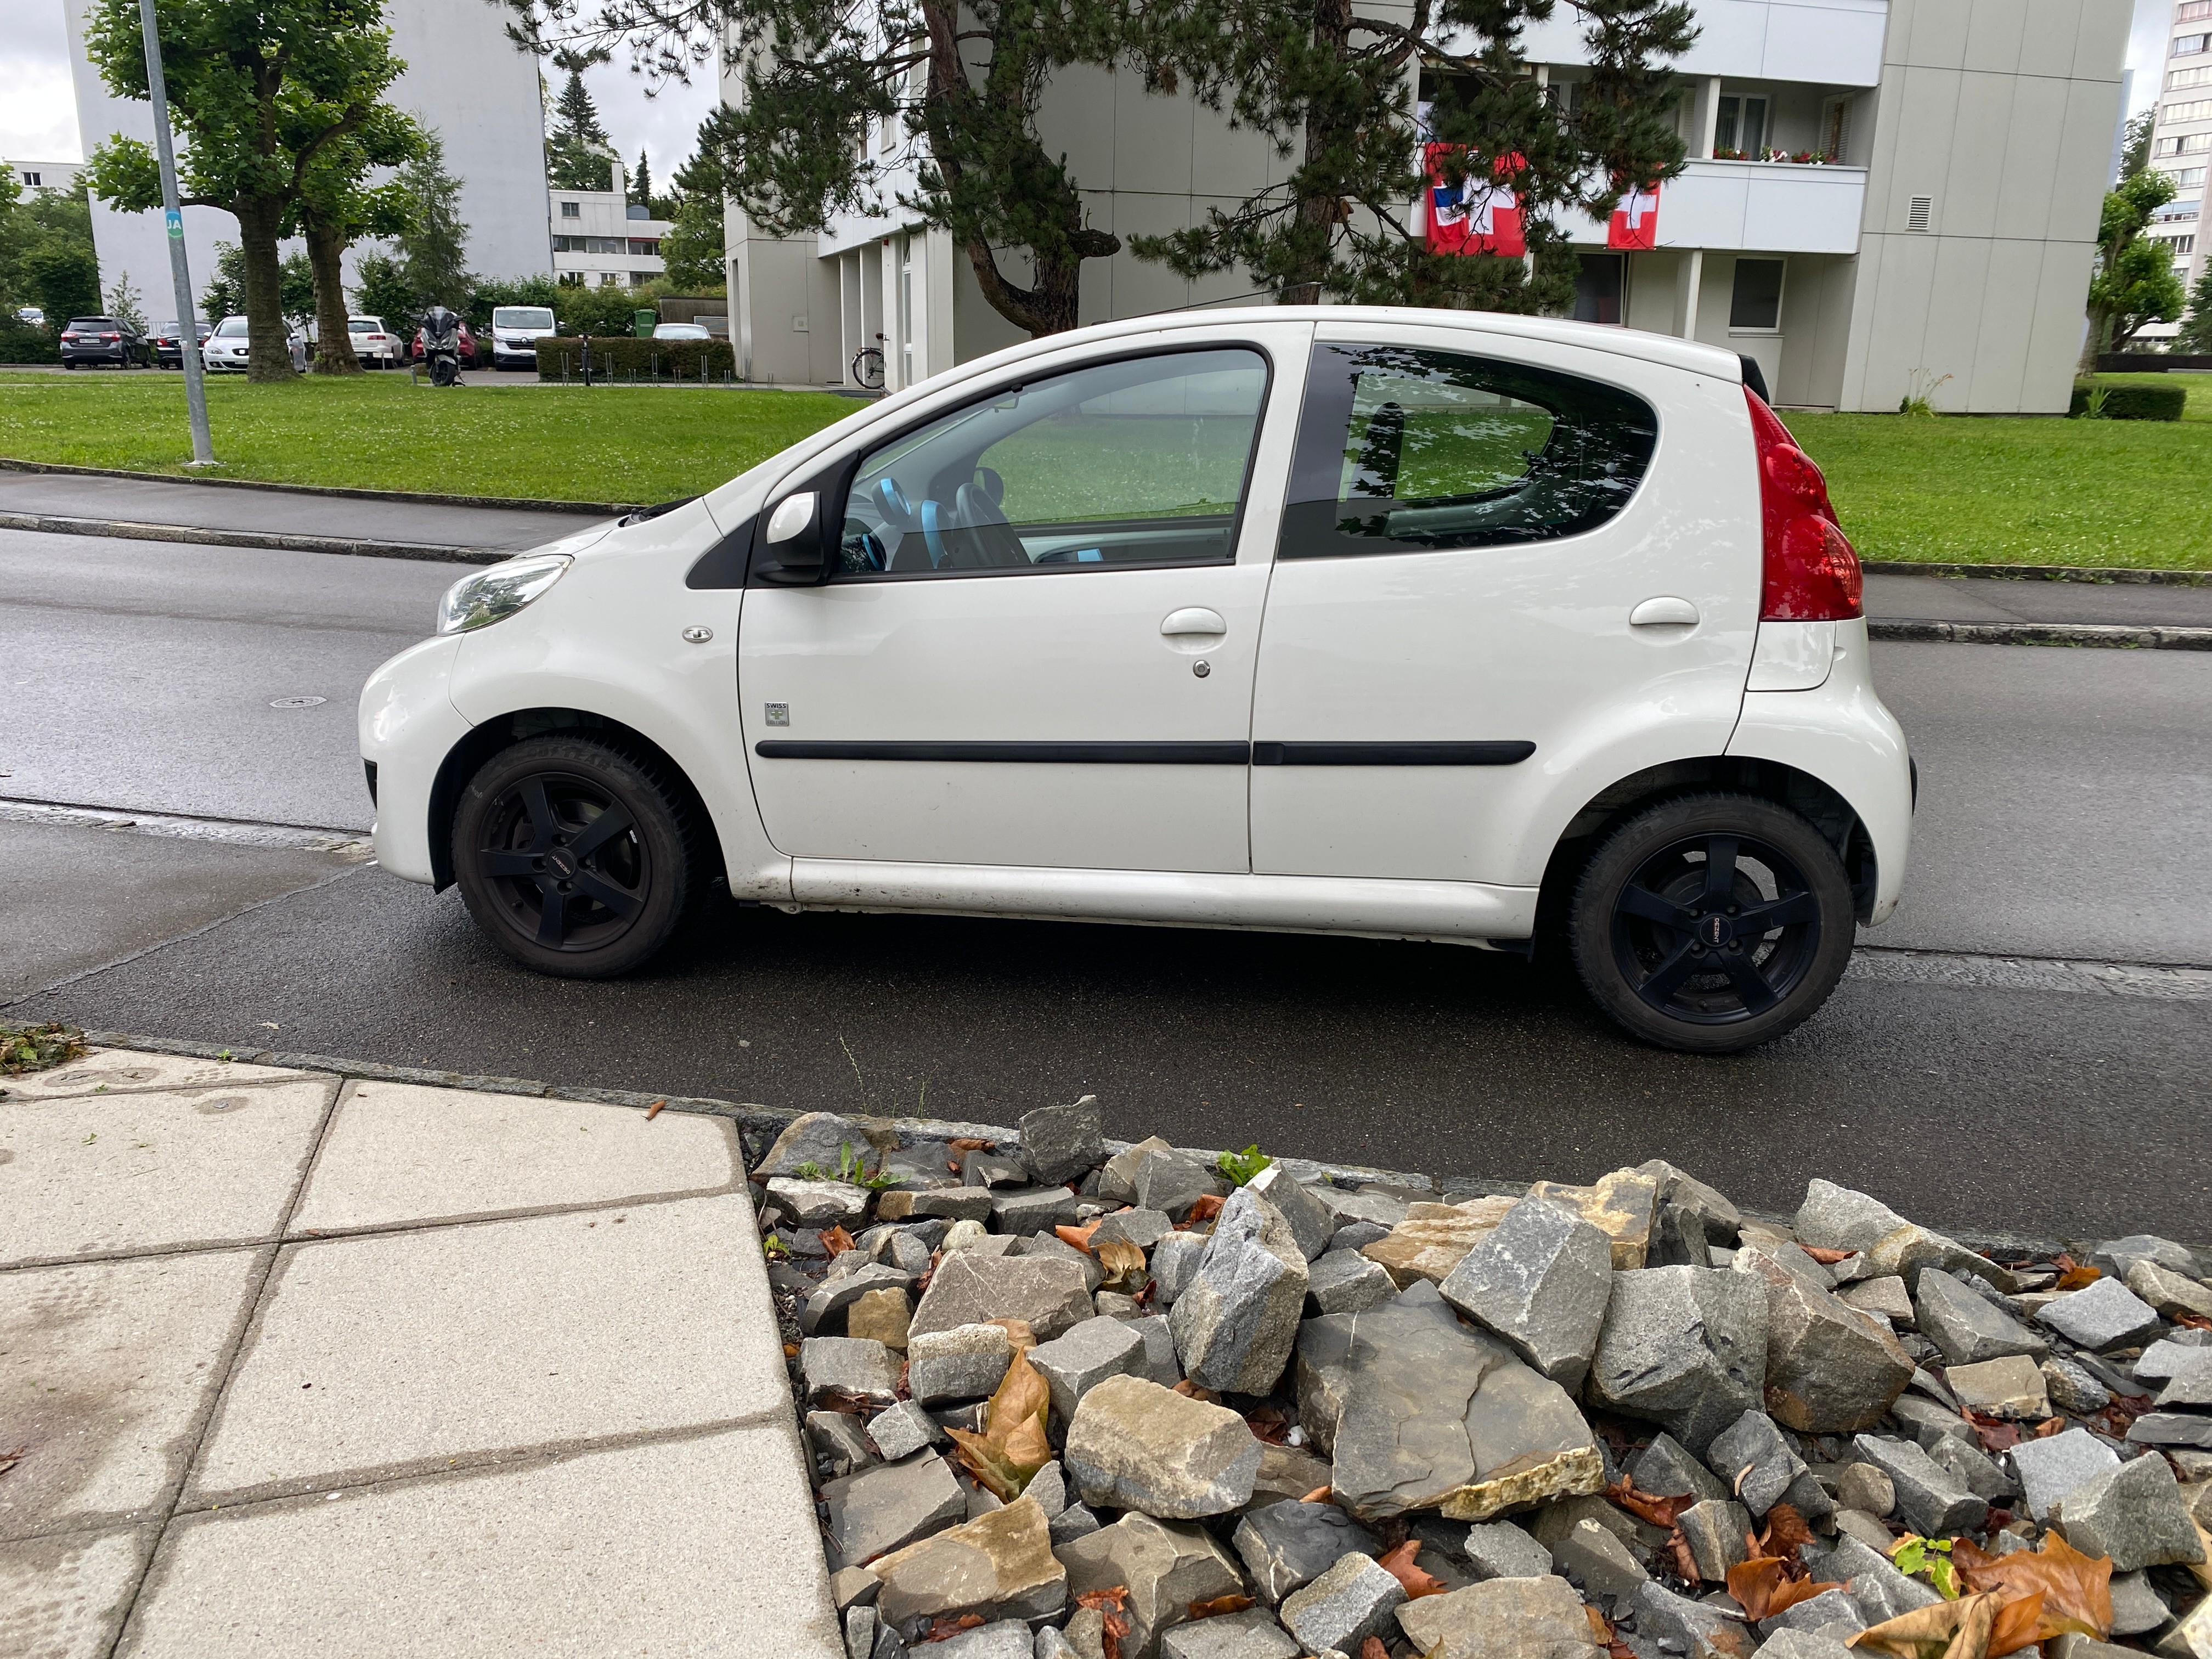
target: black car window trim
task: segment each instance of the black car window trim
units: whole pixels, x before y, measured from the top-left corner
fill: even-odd
[[[1145,569],[1218,567],[1237,563],[1244,517],[1250,501],[1259,448],[1267,428],[1278,369],[1273,353],[1258,341],[1235,338],[1136,348],[1091,358],[1040,374],[1034,365],[956,404],[919,415],[879,437],[870,433],[865,447],[814,475],[815,483],[792,483],[777,486],[776,500],[811,487],[841,512],[860,469],[872,455],[964,410],[1018,392],[1031,383],[1125,362],[1222,351],[1245,350],[1258,356],[1266,375],[1230,530],[1228,560],[1130,560],[1090,565],[1050,565],[832,575],[827,585],[883,584],[923,580],[1046,577]],[[751,573],[761,560],[765,513],[750,529],[753,556],[749,562],[745,586],[770,586]]]

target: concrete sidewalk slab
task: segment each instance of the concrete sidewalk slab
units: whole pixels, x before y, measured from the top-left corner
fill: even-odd
[[[172,1528],[118,1652],[136,1659],[292,1659],[301,1654],[358,1654],[394,1659],[503,1659],[519,1653],[592,1659],[616,1654],[730,1656],[732,1659],[842,1659],[843,1647],[823,1574],[807,1477],[790,1436],[751,1426],[694,1438],[585,1453],[500,1473],[441,1477],[191,1516]]]
[[[0,1653],[25,1659],[106,1659],[158,1531],[149,1527],[124,1532],[76,1534],[0,1544]]]
[[[258,1492],[377,1479],[447,1462],[752,1418],[788,1407],[789,1392],[750,1203],[732,1195],[286,1246],[186,1491],[191,1507]]]
[[[295,1235],[615,1202],[651,1195],[727,1190],[744,1173],[729,1122],[690,1114],[665,1114],[649,1122],[635,1109],[386,1083],[355,1083],[344,1091],[290,1230]]]
[[[72,1100],[0,1100],[0,1267],[104,1255],[273,1239],[305,1170],[334,1089],[321,1079],[186,1091],[126,1091]]]
[[[316,1075],[282,1067],[172,1054],[117,1049],[94,1049],[82,1058],[52,1070],[10,1078],[7,1082],[9,1100],[35,1100],[106,1094],[126,1091],[185,1091],[233,1087],[267,1083],[295,1084]]]
[[[27,1450],[0,1483],[0,1540],[165,1517],[222,1373],[222,1361],[260,1282],[264,1252],[241,1249],[0,1273],[0,1436]]]

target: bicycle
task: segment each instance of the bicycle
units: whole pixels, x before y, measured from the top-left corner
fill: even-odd
[[[852,377],[859,386],[870,390],[882,390],[885,381],[885,356],[880,346],[871,345],[862,348],[853,358],[850,368]],[[875,337],[879,342],[886,337],[879,333]]]

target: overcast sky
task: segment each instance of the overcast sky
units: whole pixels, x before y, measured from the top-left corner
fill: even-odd
[[[63,5],[82,0],[0,0],[0,156],[13,161],[79,161],[82,159],[70,76]],[[711,70],[695,73],[691,85],[669,84],[649,100],[641,82],[620,64],[597,66],[586,76],[611,139],[633,167],[641,146],[649,153],[657,185],[664,184],[690,153],[698,126],[713,105]]]
[[[70,0],[0,0],[0,155],[13,160],[82,160],[69,75],[62,7]],[[641,145],[649,152],[656,179],[664,181],[690,153],[698,125],[712,105],[714,92],[705,74],[695,75],[691,86],[671,85],[649,100],[641,82],[620,64],[600,65],[586,76],[610,135],[632,165]],[[2136,0],[2128,60],[2133,70],[2130,114],[2148,107],[2154,100],[2172,0]]]

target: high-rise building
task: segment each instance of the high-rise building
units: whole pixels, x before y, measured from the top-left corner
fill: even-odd
[[[1592,321],[1692,337],[1755,358],[1779,403],[1799,407],[1882,410],[1922,392],[1941,410],[1987,412],[2063,412],[2082,339],[2087,285],[2121,101],[2127,0],[1709,0],[1696,7],[1699,39],[1674,67],[1686,83],[1677,118],[1690,162],[1659,194],[1655,247],[1609,252],[1602,223],[1567,226],[1583,262],[1575,314]],[[733,315],[741,356],[758,380],[836,383],[863,346],[880,345],[893,388],[1020,338],[991,307],[949,237],[897,211],[838,222],[817,237],[763,237],[733,208],[727,224]],[[1280,177],[1287,166],[1259,136],[1234,131],[1187,96],[1150,96],[1134,76],[1085,70],[1056,76],[1038,120],[1048,151],[1066,154],[1094,226],[1124,236],[1187,226]],[[1080,315],[1085,323],[1229,299],[1253,286],[1240,272],[1190,283],[1126,251],[1083,267]],[[1570,102],[1589,72],[1582,23],[1565,7],[1523,37],[1533,71]],[[2183,0],[2182,10],[2212,11],[2212,0]],[[887,154],[896,134],[870,137]]]
[[[2204,268],[2205,254],[2199,234],[2199,209],[2204,198],[2207,166],[2212,163],[2212,0],[2174,0],[2166,40],[2148,166],[2174,179],[2176,197],[2158,212],[2148,234],[2167,248],[2176,276],[2191,287]],[[2143,331],[2148,337],[2171,337],[2179,325],[2153,325]]]

